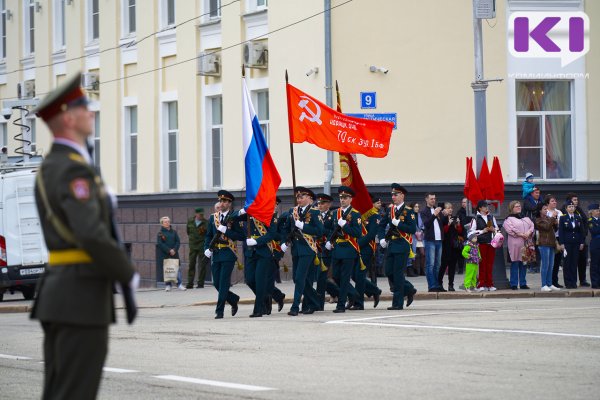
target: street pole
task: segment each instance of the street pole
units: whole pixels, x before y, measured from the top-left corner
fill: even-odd
[[[325,79],[326,101],[327,106],[333,109],[332,90],[332,65],[331,42],[331,0],[324,0],[324,15],[325,65]],[[331,194],[331,185],[333,178],[333,160],[334,156],[332,151],[327,151],[327,156],[325,170],[324,193]]]
[[[487,156],[487,132],[486,109],[486,91],[488,84],[483,77],[483,54],[482,31],[482,20],[476,17],[476,4],[477,0],[473,0],[473,17],[474,41],[475,80],[471,84],[474,94],[475,125],[476,159],[476,173],[479,178],[483,158]]]

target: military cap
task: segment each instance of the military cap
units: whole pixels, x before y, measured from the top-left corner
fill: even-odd
[[[307,195],[311,197],[313,199],[315,199],[315,195],[313,191],[307,188],[301,186],[297,186],[296,189],[296,195]]]
[[[42,119],[47,122],[57,115],[65,111],[69,108],[88,105],[88,100],[81,87],[81,74],[77,73],[68,79],[62,84],[52,91],[34,108],[33,113],[37,114]]]
[[[324,193],[318,193],[316,196],[318,202],[332,202],[333,200],[333,198],[331,196]]]
[[[338,188],[338,193],[340,196],[347,196],[354,197],[355,195],[355,193],[353,189],[347,186],[343,186],[343,185]]]
[[[281,203],[283,201],[278,197],[277,196],[275,200],[277,205]]]
[[[221,190],[217,193],[219,201],[220,200],[227,200],[231,202],[233,202],[235,198],[234,197],[229,191],[223,190]]]
[[[588,205],[588,209],[589,211],[593,210],[597,210],[600,209],[600,204],[598,203],[593,203]]]
[[[488,207],[489,205],[488,201],[486,200],[479,200],[477,204],[477,209],[480,209],[482,207]]]
[[[407,190],[404,187],[397,183],[394,183],[391,185],[392,193],[396,193],[400,192],[404,194],[405,195],[407,194]]]
[[[565,206],[575,206],[574,201],[573,203],[572,199],[570,199],[565,202]]]
[[[370,197],[371,197],[371,201],[374,203],[379,202],[381,202],[381,197],[373,195],[374,194],[369,193]]]
[[[197,207],[196,209],[195,207],[195,212],[198,213],[203,213],[204,211],[205,210],[201,207]]]

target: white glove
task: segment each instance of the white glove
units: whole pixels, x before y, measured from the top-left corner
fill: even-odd
[[[241,216],[245,214],[246,214],[246,210],[243,208],[239,210],[238,215]]]
[[[295,225],[298,229],[302,230],[304,225],[305,224],[301,221],[297,220],[295,221]]]
[[[331,243],[329,241],[327,242],[326,242],[325,246],[327,250],[332,250],[333,247]]]
[[[281,245],[281,249],[283,253],[285,253],[288,247],[285,243],[282,243]]]
[[[400,219],[392,219],[392,221],[391,221],[393,225],[397,227],[399,225],[400,221]]]
[[[340,218],[337,222],[340,227],[343,228],[347,222],[345,219]]]
[[[132,278],[129,282],[128,285],[130,289],[134,292],[138,289],[140,280],[140,276],[139,273],[135,272]],[[123,293],[123,287],[121,282],[117,282],[116,289],[118,293]]]
[[[379,242],[382,248],[387,248],[387,243],[385,239],[381,239],[380,242]]]
[[[206,249],[204,253],[204,254],[207,258],[211,258],[212,254],[213,254],[211,250],[210,249]]]
[[[246,242],[247,246],[255,246],[257,245],[257,241],[256,240],[252,238],[248,238],[247,240],[246,238]]]
[[[227,229],[228,228],[224,225],[221,225],[216,229],[220,232],[224,234],[226,233]]]

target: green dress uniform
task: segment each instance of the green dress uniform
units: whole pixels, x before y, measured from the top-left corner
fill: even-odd
[[[381,217],[376,212],[364,219],[363,220],[363,224],[364,228],[362,237],[358,241],[361,252],[361,257],[366,269],[361,271],[359,267],[355,269],[355,274],[364,274],[364,289],[360,287],[358,282],[362,282],[362,280],[355,280],[357,283],[357,290],[361,304],[364,306],[364,293],[369,297],[374,297],[374,307],[376,307],[379,302],[379,298],[382,292],[371,280],[366,279],[367,272],[371,270],[375,255],[376,244],[375,240],[379,227]]]
[[[358,299],[358,294],[350,282],[351,277],[357,264],[360,264],[359,250],[351,244],[350,240],[356,241],[362,236],[361,217],[361,213],[350,206],[345,210],[339,209],[333,213],[333,224],[338,226],[338,220],[343,219],[347,221],[343,227],[339,227],[340,237],[333,238],[332,261],[332,266],[334,270],[334,277],[339,287],[339,295],[335,312],[344,312],[346,299],[347,295],[355,303]]]
[[[246,283],[255,295],[255,300],[253,312],[249,317],[260,317],[267,313],[266,305],[268,280],[272,273],[273,247],[273,241],[276,237],[277,224],[275,218],[273,217],[268,228],[265,224],[246,214],[247,219],[242,217],[244,233],[248,231],[247,223],[250,227],[250,237],[258,242],[253,246],[249,246],[244,242],[245,267],[244,272]]]
[[[135,317],[127,300],[132,291],[129,285],[134,277],[135,271],[118,239],[112,216],[112,200],[100,176],[91,164],[91,158],[82,143],[91,133],[91,119],[87,106],[88,102],[80,86],[81,74],[75,74],[45,97],[33,112],[47,122],[56,122],[50,127],[56,139],[36,175],[35,199],[42,229],[49,253],[48,266],[37,287],[37,294],[30,317],[40,320],[44,331],[44,361],[45,367],[43,399],[92,399],[96,397],[108,348],[108,326],[115,321],[113,286],[115,282],[121,284],[125,296],[129,322]],[[68,131],[63,113],[68,113],[73,123]]]
[[[324,310],[325,296],[327,290],[331,296],[336,297],[339,295],[339,289],[335,283],[328,280],[328,276],[332,267],[331,258],[331,251],[326,248],[325,245],[330,236],[333,231],[333,223],[332,214],[329,210],[320,214],[323,221],[324,233],[318,242],[320,265],[318,269],[317,282],[316,290],[319,298],[320,310]]]
[[[189,260],[188,273],[187,288],[189,289],[193,288],[194,280],[196,273],[196,265],[198,262],[198,271],[197,288],[203,288],[205,280],[207,268],[210,260],[203,255],[206,235],[209,221],[203,218],[197,220],[195,216],[188,219],[186,230],[188,235],[189,243]]]
[[[307,308],[304,313],[311,313],[318,309],[319,303],[317,295],[312,283],[312,279],[309,275],[310,268],[314,267],[317,254],[316,241],[323,233],[323,226],[318,209],[313,208],[309,205],[303,208],[301,207],[295,207],[289,210],[288,214],[289,218],[286,219],[284,231],[287,237],[291,239],[294,282],[295,283],[294,298],[289,314],[293,316],[298,314],[302,295],[307,297]],[[301,231],[296,229],[295,222],[296,220],[304,223]],[[296,230],[296,235],[292,233]]]
[[[237,304],[239,300],[239,296],[229,290],[231,286],[231,276],[237,257],[234,250],[235,246],[235,241],[245,239],[245,235],[242,229],[241,222],[235,221],[230,216],[235,213],[232,209],[226,214],[220,212],[210,215],[204,249],[213,251],[211,259],[211,269],[214,287],[218,292],[218,297],[216,309],[216,318],[223,318],[225,302],[229,303],[232,307],[232,316],[237,312]],[[222,234],[217,227],[222,224],[226,226],[226,232]],[[214,236],[218,236],[213,248],[211,250],[210,245]]]
[[[393,284],[393,300],[391,309],[402,309],[404,302],[404,296],[414,293],[414,287],[410,282],[405,279],[405,271],[412,244],[412,236],[416,231],[416,216],[412,209],[403,204],[399,207],[393,206],[387,212],[380,222],[378,237],[386,239],[387,245],[385,260],[385,273]],[[400,220],[396,227],[392,222],[393,218]]]

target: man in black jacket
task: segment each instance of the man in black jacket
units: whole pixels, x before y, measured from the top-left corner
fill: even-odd
[[[429,292],[445,292],[444,288],[439,284],[438,277],[441,263],[442,247],[444,236],[443,228],[448,222],[447,211],[436,205],[436,195],[433,193],[428,193],[425,198],[426,206],[421,213],[421,218],[425,227],[424,232],[424,237],[426,268],[426,274]]]

